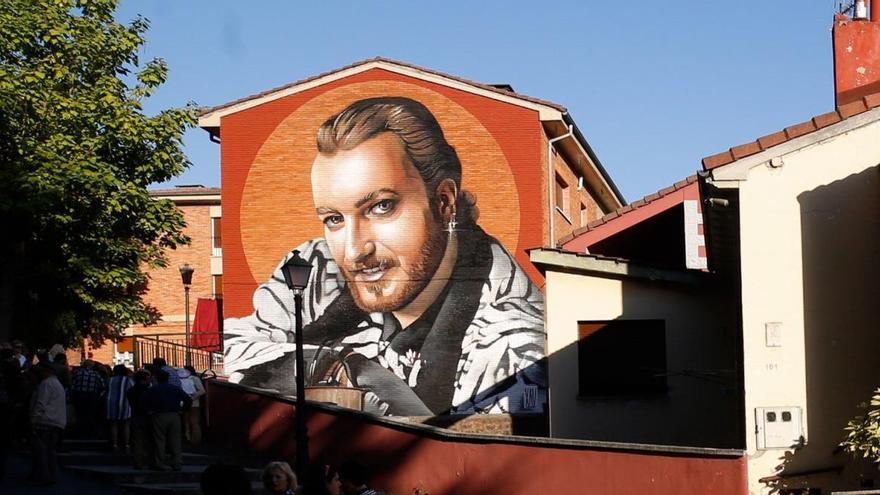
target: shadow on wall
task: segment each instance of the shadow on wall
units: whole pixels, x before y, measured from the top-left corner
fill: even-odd
[[[736,308],[717,279],[705,276],[700,284],[664,282],[639,279],[622,280],[622,314],[613,320],[572,321],[578,328],[578,341],[548,356],[551,379],[551,433],[554,438],[575,438],[589,440],[715,448],[743,448],[741,404],[742,397],[738,371],[737,350],[741,340],[734,314]]]
[[[799,195],[802,239],[807,407],[807,445],[781,458],[781,479],[775,483],[777,489],[808,486],[822,478],[824,489],[837,489],[880,486],[876,468],[863,461],[854,459],[839,447],[847,421],[860,413],[856,405],[869,399],[872,391],[880,384],[880,361],[877,357],[880,341],[877,311],[880,295],[880,166],[876,166]]]

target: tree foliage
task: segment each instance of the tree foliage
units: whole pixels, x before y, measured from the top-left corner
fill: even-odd
[[[88,335],[98,340],[118,334],[128,325],[154,323],[159,314],[141,299],[147,280],[142,268],[166,266],[163,250],[187,243],[182,215],[170,201],[152,201],[146,186],[178,176],[189,164],[182,148],[182,133],[195,123],[195,106],[169,109],[148,117],[142,105],[167,78],[167,66],[161,58],[141,63],[138,57],[149,22],[139,17],[125,25],[113,19],[118,0],[4,0],[0,6],[0,225],[0,340],[17,335],[37,344],[56,342],[71,344]]]
[[[870,460],[876,463],[880,463],[880,389],[877,389],[871,399],[870,404],[862,403],[860,407],[866,410],[865,414],[857,417],[849,422],[845,430],[847,431],[846,438],[842,444],[847,451]]]

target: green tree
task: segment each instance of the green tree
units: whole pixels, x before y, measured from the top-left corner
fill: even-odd
[[[36,345],[53,343],[74,344],[86,336],[99,340],[119,334],[127,325],[155,323],[158,313],[141,299],[148,280],[143,268],[167,266],[163,251],[186,243],[183,216],[170,201],[152,201],[146,186],[178,176],[189,164],[182,148],[182,133],[195,123],[195,106],[169,109],[152,116],[145,115],[142,103],[166,80],[167,66],[160,58],[142,64],[138,58],[149,22],[140,16],[126,25],[114,20],[117,0],[3,0],[0,4],[0,266],[0,341],[19,336]]]
[[[870,404],[864,403],[860,404],[860,408],[864,409],[865,413],[848,422],[846,429],[846,438],[842,444],[847,451],[870,460],[876,463],[880,463],[880,389],[877,389],[871,399]]]

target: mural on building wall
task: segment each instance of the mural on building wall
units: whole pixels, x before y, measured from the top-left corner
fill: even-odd
[[[304,326],[307,384],[364,388],[364,410],[378,414],[409,416],[542,411],[547,396],[544,364],[543,296],[505,246],[480,226],[477,197],[462,188],[463,167],[482,167],[480,163],[463,163],[429,108],[412,98],[383,96],[356,100],[311,131],[317,144],[310,170],[314,222],[323,227],[323,236],[304,242],[295,249],[313,265],[312,278],[304,296]],[[293,393],[293,298],[278,267],[253,295],[254,314],[225,320],[226,370],[235,382]]]

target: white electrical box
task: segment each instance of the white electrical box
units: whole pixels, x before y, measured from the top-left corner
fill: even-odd
[[[802,445],[805,443],[802,416],[802,408],[792,406],[790,407],[760,407],[755,409],[757,441],[757,448],[762,450],[775,449],[787,449]]]
[[[782,347],[783,336],[782,331],[783,326],[781,322],[767,322],[765,325],[765,343],[767,347]]]

